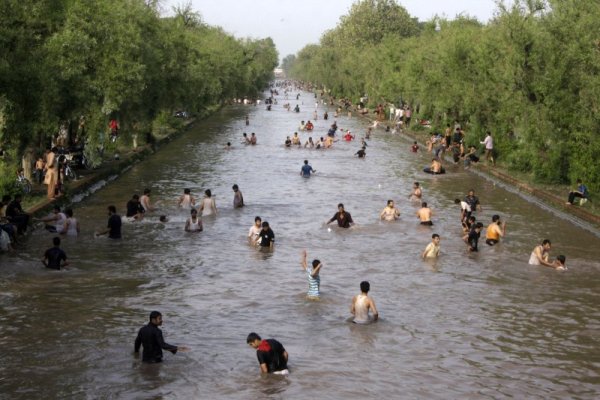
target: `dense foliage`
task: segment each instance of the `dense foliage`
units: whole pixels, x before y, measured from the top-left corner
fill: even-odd
[[[255,95],[267,85],[277,64],[278,56],[273,42],[270,38],[258,40],[237,39],[217,27],[208,26],[187,6],[177,8],[173,17],[160,17],[156,1],[132,0],[3,0],[0,4],[0,124],[0,146],[9,153],[0,164],[2,173],[14,167],[27,147],[38,151],[49,145],[51,137],[64,125],[72,134],[83,135],[80,140],[95,143],[108,129],[109,118],[119,119],[125,140],[138,133],[142,142],[155,123],[172,115],[177,110],[185,110],[193,114],[232,98]],[[85,121],[85,130],[78,128],[82,117]]]
[[[458,118],[467,128],[467,142],[474,144],[482,140],[486,130],[493,131],[500,161],[511,170],[530,173],[538,182],[555,183],[572,182],[580,176],[596,194],[600,191],[600,169],[596,163],[600,155],[600,104],[600,2],[585,0],[517,0],[509,7],[500,2],[494,19],[485,25],[467,16],[460,16],[453,20],[436,19],[418,24],[394,0],[365,0],[357,2],[336,28],[323,35],[319,44],[307,46],[299,52],[288,67],[292,76],[326,86],[335,95],[353,98],[368,92],[371,106],[385,101],[397,104],[405,102],[420,110],[418,117],[430,119],[438,130]],[[389,19],[391,14],[405,17]]]

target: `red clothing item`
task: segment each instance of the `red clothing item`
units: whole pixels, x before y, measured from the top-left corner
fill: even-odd
[[[271,347],[267,340],[262,340],[257,350],[260,351],[269,352],[271,351]]]

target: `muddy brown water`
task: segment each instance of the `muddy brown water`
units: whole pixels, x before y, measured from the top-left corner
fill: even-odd
[[[461,168],[449,166],[447,175],[434,177],[420,172],[428,162],[428,154],[411,154],[409,140],[378,131],[368,143],[366,160],[353,158],[359,143],[337,142],[331,150],[285,149],[282,142],[297,129],[300,119],[311,120],[315,102],[311,93],[302,93],[300,114],[282,110],[283,95],[269,113],[264,106],[232,106],[203,122],[73,207],[82,225],[82,236],[62,241],[73,268],[59,272],[45,270],[39,260],[53,237],[39,229],[30,236],[26,249],[15,255],[0,255],[0,397],[10,399],[55,398],[97,399],[292,398],[338,399],[343,398],[523,398],[534,399],[597,398],[600,387],[600,251],[598,233],[585,230],[560,215]],[[463,196],[474,187],[484,207],[477,217],[486,224],[496,212],[507,222],[507,238],[491,249],[481,241],[479,254],[466,254],[454,199]],[[116,242],[92,237],[94,230],[106,224],[106,205],[115,204],[122,214],[128,199],[148,186],[162,210],[139,223],[123,225],[124,240]],[[132,354],[134,337],[154,308],[164,313],[164,336],[169,343],[189,345],[191,352],[166,355],[161,365],[144,365]],[[290,354],[290,377],[259,376],[255,352],[244,343],[250,330],[281,341]],[[219,216],[204,219],[205,232],[197,236],[182,232],[186,216],[174,206],[184,187],[189,187],[198,198],[207,187],[215,194]],[[369,280],[381,317],[380,323],[360,327],[348,322],[350,299],[358,293],[360,280]],[[256,214],[269,221],[276,235],[276,250],[270,254],[260,253],[246,244],[246,236]],[[320,302],[306,300],[307,283],[299,263],[302,248],[323,262]],[[553,240],[552,256],[567,255],[568,272],[526,265],[532,248],[544,238]],[[419,226],[415,216],[416,206],[407,199],[413,180],[422,182],[425,197],[435,212],[433,228]],[[351,230],[328,229],[324,222],[332,216],[342,201],[358,225]],[[442,255],[437,262],[423,262],[419,257],[434,231],[442,235]],[[384,223],[377,219],[388,198],[395,200],[402,214],[398,223]],[[362,136],[366,130],[366,121],[338,117],[338,125]],[[231,186],[236,182],[243,191],[247,207],[233,211]],[[239,143],[243,131],[257,133],[258,146],[246,147]],[[308,180],[298,174],[304,158],[319,172]],[[317,119],[312,137],[325,136],[329,121]],[[159,213],[169,214],[171,220],[165,226],[157,222]],[[224,151],[226,141],[232,141],[234,150]],[[244,124],[244,115],[250,115],[250,127]]]

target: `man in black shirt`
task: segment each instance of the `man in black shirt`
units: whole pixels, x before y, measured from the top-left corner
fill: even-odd
[[[342,203],[338,204],[338,212],[334,214],[334,216],[326,223],[328,224],[334,221],[337,221],[339,227],[346,228],[348,228],[354,223],[350,214],[350,213],[344,211],[344,206]]]
[[[264,221],[262,224],[262,228],[259,234],[258,241],[262,249],[272,249],[274,245],[275,237],[274,233],[270,227],[268,222]]]
[[[469,234],[464,237],[465,240],[468,245],[468,251],[471,252],[477,252],[478,250],[478,242],[483,225],[480,221],[474,225],[469,233]]]
[[[136,220],[140,220],[143,218],[145,210],[141,204],[139,200],[139,196],[136,194],[134,194],[131,200],[127,202],[126,209],[127,207],[126,217],[135,219]]]
[[[47,268],[59,270],[63,267],[65,267],[68,265],[66,253],[59,247],[61,242],[59,237],[55,237],[53,240],[54,247],[47,249],[42,260],[42,262]]]
[[[482,211],[482,207],[481,206],[478,197],[473,193],[475,193],[473,189],[472,189],[470,190],[469,190],[468,194],[465,198],[465,202],[470,206],[472,214],[473,213],[477,211]]]
[[[22,196],[18,193],[11,202],[7,205],[6,212],[6,217],[13,225],[17,226],[17,230],[19,234],[24,234],[27,228],[29,220],[29,216],[22,208],[21,204]]]
[[[116,212],[116,207],[112,205],[108,207],[108,212],[109,216],[107,228],[104,230],[99,232],[95,235],[99,236],[108,234],[108,237],[112,239],[121,239],[121,227],[122,223],[121,218]]]
[[[134,349],[134,353],[139,353],[140,346],[143,346],[142,359],[143,362],[152,363],[157,363],[162,361],[163,354],[162,349],[169,351],[175,354],[179,351],[187,351],[188,347],[170,345],[164,341],[162,332],[158,327],[162,325],[162,314],[157,311],[152,311],[150,314],[150,322],[139,330],[138,334],[135,340]]]
[[[358,158],[365,158],[366,154],[366,147],[363,146],[363,147],[354,154],[358,156]]]
[[[247,338],[247,344],[257,350],[257,357],[260,367],[261,373],[271,373],[283,375],[289,374],[287,367],[288,356],[287,352],[281,343],[274,339],[270,339],[262,340],[258,334],[251,332]]]

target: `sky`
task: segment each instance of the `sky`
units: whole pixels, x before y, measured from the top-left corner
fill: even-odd
[[[160,4],[164,15],[172,15],[172,7],[190,2],[194,11],[199,12],[204,23],[219,26],[236,37],[250,37],[256,39],[271,37],[276,45],[280,59],[289,54],[295,54],[307,44],[318,43],[321,36],[326,30],[334,28],[338,24],[340,17],[347,14],[351,6],[357,0],[162,0]],[[495,0],[396,0],[413,16],[424,22],[437,15],[451,19],[460,14],[465,14],[485,22],[492,18],[497,8]]]

